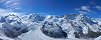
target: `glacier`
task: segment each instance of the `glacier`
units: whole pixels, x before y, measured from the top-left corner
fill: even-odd
[[[101,40],[101,22],[100,18],[98,19],[93,19],[86,16],[82,14],[68,14],[59,16],[53,15],[40,15],[36,14],[24,15],[20,14],[22,15],[9,14],[8,15],[0,16],[0,40]]]

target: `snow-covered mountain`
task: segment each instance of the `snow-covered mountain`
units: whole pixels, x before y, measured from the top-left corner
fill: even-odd
[[[24,15],[20,15],[20,16],[18,15],[11,14],[4,16],[0,16],[0,39],[7,40],[12,40],[10,39],[15,40],[26,40],[24,39],[28,40],[53,40],[51,39],[56,40],[71,40],[71,39],[73,40],[78,39],[78,40],[82,39],[86,39],[84,40],[89,39],[94,40],[94,38],[96,38],[95,40],[98,38],[100,40],[99,38],[101,35],[101,24],[100,26],[99,21],[95,20],[91,20],[93,19],[87,17],[82,14],[68,14],[60,16],[50,15],[42,15],[44,16],[40,15],[42,16],[36,14],[26,15],[28,16]],[[27,37],[31,37],[32,38],[32,39],[28,38],[30,39],[26,39]],[[41,36],[45,36],[43,37],[39,37]],[[47,38],[49,39],[44,39]],[[38,36],[39,34],[40,36]],[[33,38],[32,37],[34,37],[34,39]]]

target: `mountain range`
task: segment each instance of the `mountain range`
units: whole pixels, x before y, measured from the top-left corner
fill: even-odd
[[[59,16],[53,15],[40,15],[36,14],[24,15],[18,15],[11,14],[4,16],[0,16],[0,40],[53,40],[51,39],[55,40],[59,40],[57,39],[62,40],[76,40],[74,39],[81,40],[79,39],[85,40],[89,40],[87,39],[94,40],[101,40],[101,25],[100,21],[101,22],[100,18],[96,19],[93,18],[93,19],[83,15],[84,14],[68,14]],[[29,39],[31,38],[27,39],[23,39],[28,37],[32,37],[35,39]],[[37,35],[41,35],[39,36],[37,38]],[[44,37],[39,37],[42,35]],[[47,38],[49,39],[44,39]],[[32,35],[34,36],[31,36]]]

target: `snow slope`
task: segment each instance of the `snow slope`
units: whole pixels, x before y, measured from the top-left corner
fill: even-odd
[[[74,38],[74,39],[67,39],[67,38],[65,39],[56,38],[56,39],[55,38],[51,38],[51,37],[47,36],[45,34],[42,33],[42,31],[40,30],[40,27],[37,29],[36,30],[31,30],[28,33],[26,33],[23,36],[22,35],[18,37],[21,37],[22,40],[92,40],[92,39],[77,39],[77,38]],[[22,36],[22,37],[21,36]]]

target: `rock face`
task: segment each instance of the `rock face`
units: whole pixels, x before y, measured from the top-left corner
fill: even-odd
[[[29,14],[31,15],[27,18],[34,22],[43,21],[44,21],[44,18],[46,17],[35,14]]]
[[[0,40],[4,40],[2,39],[0,39]]]
[[[65,33],[59,25],[51,23],[46,22],[42,27],[41,29],[43,33],[47,35],[48,36],[55,38],[63,38],[67,37],[67,33]]]
[[[26,25],[21,22],[23,21],[20,21],[19,17],[15,15],[7,15],[9,16],[5,16],[4,20],[5,18],[5,20],[2,25],[2,27],[3,31],[6,36],[11,38],[15,38],[22,34],[23,33],[24,33],[28,32],[28,29]]]
[[[6,36],[11,38],[15,38],[22,34],[23,33],[24,33],[28,32],[28,28],[24,25],[22,26],[18,25],[20,26],[15,25],[11,25],[7,23],[3,24],[2,26],[4,29],[4,31],[3,31]],[[10,28],[9,29],[9,27],[10,27]]]

